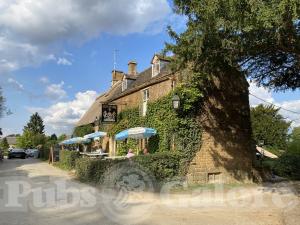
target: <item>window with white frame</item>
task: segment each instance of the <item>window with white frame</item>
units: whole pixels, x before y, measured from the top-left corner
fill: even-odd
[[[152,64],[152,77],[153,77],[159,74],[160,72],[160,61],[159,60],[155,62]]]
[[[142,91],[143,98],[142,107],[142,116],[146,116],[147,110],[147,105],[149,98],[149,89],[146,89]]]

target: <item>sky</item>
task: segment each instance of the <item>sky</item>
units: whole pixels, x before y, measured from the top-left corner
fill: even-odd
[[[116,69],[127,72],[127,63],[131,60],[137,60],[139,72],[150,66],[150,61],[153,55],[163,49],[165,43],[170,41],[166,28],[169,24],[178,32],[185,30],[185,18],[175,15],[172,11],[171,0],[91,0],[87,1],[77,0],[59,0],[59,7],[56,1],[50,0],[1,0],[0,5],[0,85],[3,89],[7,108],[10,112],[0,119],[0,125],[5,135],[20,133],[28,121],[32,113],[37,112],[42,116],[47,134],[71,133],[73,126],[90,106],[98,95],[106,91],[110,86],[111,74],[114,64],[114,52],[116,52]],[[289,120],[296,120],[291,124],[298,127],[300,123],[300,91],[280,93],[274,93],[250,83],[250,92],[259,97],[280,107],[297,112],[298,114],[280,110],[283,116]],[[250,102],[252,106],[262,103],[262,101],[250,95]]]

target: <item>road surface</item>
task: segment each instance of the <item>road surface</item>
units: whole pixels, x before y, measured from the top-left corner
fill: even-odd
[[[67,172],[49,165],[36,159],[21,159],[9,160],[0,161],[0,225],[7,225],[112,225],[116,224],[163,225],[183,225],[187,224],[224,225],[296,225],[300,219],[299,195],[295,189],[300,187],[298,183],[291,184],[286,182],[275,184],[266,184],[262,186],[251,186],[228,188],[224,190],[219,185],[214,189],[208,188],[204,190],[199,188],[179,193],[169,193],[169,187],[175,184],[170,182],[160,193],[138,191],[132,192],[127,192],[121,188],[117,191],[101,187],[95,187],[78,182]],[[131,181],[135,187],[145,187],[135,180],[135,175],[129,175],[121,182]]]

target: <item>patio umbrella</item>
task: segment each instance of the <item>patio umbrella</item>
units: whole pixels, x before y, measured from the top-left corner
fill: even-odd
[[[72,138],[64,141],[59,144],[64,145],[78,144],[82,144],[89,143],[90,141],[90,140],[85,138],[79,137],[74,137],[76,138]]]
[[[128,138],[137,139],[143,139],[148,138],[157,134],[157,132],[155,129],[151,128],[139,127],[134,127],[136,128],[131,128],[123,131],[119,133],[115,136],[116,140],[124,140]]]
[[[93,132],[95,133],[88,134],[83,137],[86,139],[91,139],[103,137],[107,136],[107,133],[105,132],[99,131],[97,132]]]

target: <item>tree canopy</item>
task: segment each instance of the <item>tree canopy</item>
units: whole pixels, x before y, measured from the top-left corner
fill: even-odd
[[[7,138],[3,138],[1,142],[0,147],[5,150],[7,150],[9,148],[9,144],[8,143]]]
[[[33,131],[28,130],[24,130],[23,135],[18,137],[17,138],[17,145],[18,147],[26,149],[31,148],[36,148],[40,146],[41,145],[45,144],[46,140],[46,138],[44,134],[38,133],[37,134],[32,132]]]
[[[244,73],[259,84],[278,90],[295,89],[300,87],[300,4],[299,0],[271,0],[267,1],[255,0],[174,0],[174,8],[176,13],[187,17],[187,27],[185,31],[178,34],[169,27],[169,33],[174,42],[166,45],[166,49],[174,53],[175,57],[176,65],[185,67],[188,64],[193,66],[193,70],[197,72],[201,72],[201,76],[209,76],[223,70],[227,67],[233,67]]]
[[[284,118],[279,114],[279,109],[277,109],[272,106],[263,105],[259,105],[251,109],[251,118],[253,133],[253,137],[256,143],[264,142],[264,145],[282,150],[286,149],[288,137],[288,130],[290,126],[290,122],[286,122]]]
[[[24,132],[27,131],[29,131],[34,134],[44,134],[44,126],[43,121],[39,114],[37,113],[33,114],[30,118],[30,120],[24,128]]]
[[[67,135],[66,134],[62,134],[58,137],[57,141],[58,139],[58,143],[59,142],[63,141],[67,139]]]
[[[56,134],[52,134],[50,137],[50,141],[51,140],[57,141],[58,138],[57,138]]]

